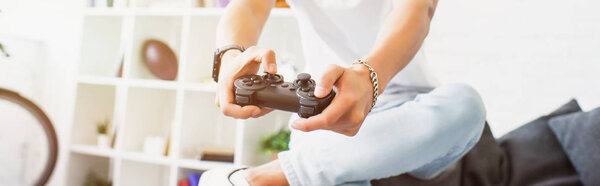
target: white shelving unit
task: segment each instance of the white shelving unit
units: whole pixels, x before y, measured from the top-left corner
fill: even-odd
[[[194,0],[114,0],[123,6],[116,8],[93,8],[89,2],[84,9],[84,20],[77,83],[72,131],[69,147],[67,177],[67,186],[79,186],[84,183],[86,174],[91,171],[112,181],[113,185],[119,186],[142,185],[176,185],[179,179],[186,178],[189,173],[202,171],[213,168],[238,165],[258,165],[267,161],[269,156],[259,151],[260,139],[265,135],[276,131],[287,123],[290,113],[275,112],[259,119],[237,120],[223,116],[214,104],[216,84],[211,81],[212,57],[215,46],[216,25],[224,10],[220,8],[194,7]],[[258,45],[274,49],[282,59],[278,62],[303,61],[296,21],[289,9],[274,8]],[[179,68],[177,80],[173,81],[159,80],[148,71],[141,58],[141,46],[146,39],[157,39],[163,41],[177,54]],[[115,145],[111,148],[101,148],[96,145],[96,123],[108,118],[114,127]],[[168,141],[168,156],[148,155],[143,152],[144,139],[149,136],[159,136]],[[196,159],[206,148],[234,152],[234,162],[203,161]],[[149,7],[152,2],[173,2],[177,5],[166,8]],[[122,77],[118,76],[122,68]]]

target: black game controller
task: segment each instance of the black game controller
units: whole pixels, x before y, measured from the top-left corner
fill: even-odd
[[[297,112],[300,117],[305,118],[319,114],[329,105],[335,96],[334,90],[324,98],[318,98],[314,96],[315,81],[311,79],[311,75],[304,73],[299,74],[294,82],[283,82],[283,76],[276,74],[268,74],[263,75],[248,75],[237,78],[234,82],[235,90],[235,103],[242,106],[253,105],[287,111],[293,112]]]

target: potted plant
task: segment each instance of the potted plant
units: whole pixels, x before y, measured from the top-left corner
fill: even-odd
[[[276,133],[271,134],[265,137],[262,142],[262,150],[265,152],[270,154],[272,160],[278,159],[277,158],[277,153],[284,151],[289,150],[288,143],[289,145],[291,131],[285,129],[281,129]]]
[[[109,141],[107,133],[108,133],[108,129],[110,122],[108,119],[103,120],[105,121],[99,122],[97,124],[97,145],[100,147],[104,148],[108,148],[109,146]]]

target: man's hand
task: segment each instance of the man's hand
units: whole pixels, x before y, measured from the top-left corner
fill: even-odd
[[[233,84],[236,78],[245,75],[256,74],[261,64],[266,71],[270,73],[276,73],[277,71],[275,54],[273,50],[264,49],[254,46],[241,53],[236,50],[230,50],[226,52],[222,59],[223,63],[219,75],[219,81],[217,87],[217,91],[215,99],[215,104],[219,107],[224,115],[234,117],[234,118],[245,119],[252,117],[254,118],[262,116],[272,111],[274,109],[262,109],[256,106],[249,105],[243,107],[235,104],[234,84]]]
[[[314,93],[316,97],[321,98],[326,96],[332,91],[334,86],[337,90],[337,94],[330,104],[322,113],[306,119],[302,118],[293,122],[292,127],[299,130],[306,131],[311,131],[321,129],[329,130],[349,136],[353,136],[357,134],[366,116],[371,108],[373,97],[373,87],[369,77],[370,71],[362,65],[353,65],[349,68],[345,68],[335,65],[330,65],[317,84]]]

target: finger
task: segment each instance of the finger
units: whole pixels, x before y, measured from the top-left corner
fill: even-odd
[[[263,50],[265,51],[261,51],[260,60],[262,64],[263,69],[267,71],[269,73],[273,74],[277,73],[277,69],[276,58],[275,52],[272,50]]]
[[[261,117],[273,111],[275,109],[264,108],[260,110],[262,111],[257,115],[254,115],[251,117],[256,118]]]
[[[218,88],[219,96],[219,102],[221,111],[224,115],[242,119],[246,119],[254,115],[260,114],[260,108],[254,106],[250,106],[242,107],[235,104],[233,88],[233,84],[231,79],[226,78],[221,80],[223,84],[219,84]]]
[[[330,105],[319,114],[306,119],[302,118],[297,120],[292,123],[292,128],[294,128],[303,131],[311,131],[321,129],[331,129],[337,122],[343,114],[347,112],[347,109],[351,108],[352,101],[350,100],[353,98],[349,98],[340,96],[335,96]]]
[[[332,90],[335,83],[342,75],[345,69],[337,65],[329,65],[329,66],[325,72],[321,77],[315,88],[314,95],[318,98],[322,98],[328,95]]]
[[[224,115],[240,119],[247,119],[254,116],[258,116],[261,112],[260,108],[256,106],[251,105],[245,106],[235,105],[237,104],[225,103],[227,104],[222,104],[221,110]]]
[[[277,73],[277,69],[275,52],[273,50],[260,48],[258,47],[251,47],[243,53],[243,58],[245,62],[244,66],[250,65],[256,63],[256,62],[261,63],[262,68],[268,72],[271,73]]]

